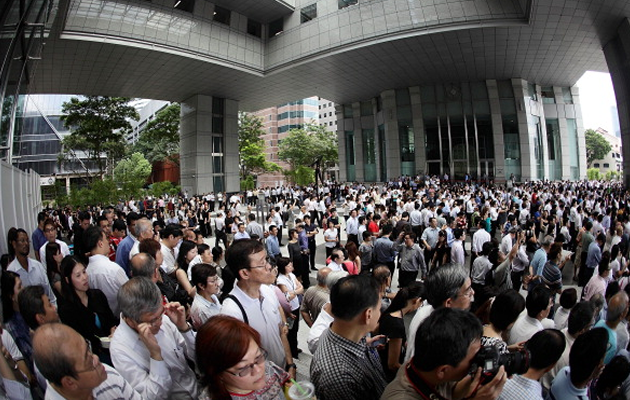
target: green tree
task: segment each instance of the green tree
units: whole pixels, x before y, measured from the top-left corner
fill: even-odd
[[[114,180],[119,188],[121,189],[121,194],[126,197],[136,197],[140,194],[142,189],[151,173],[152,167],[150,162],[139,152],[135,152],[130,156],[120,161],[114,169]]]
[[[169,181],[163,181],[161,182],[156,182],[150,185],[149,193],[154,197],[158,197],[167,194],[171,196],[175,196],[182,191],[180,185],[173,185],[173,183]]]
[[[590,180],[597,180],[601,179],[601,175],[599,169],[597,168],[589,168],[591,169],[587,169],[587,179]]]
[[[91,163],[96,167],[98,176],[103,177],[107,170],[107,165],[112,165],[124,156],[126,149],[124,138],[124,133],[131,128],[129,119],[138,120],[139,116],[136,110],[128,104],[129,98],[113,97],[91,96],[84,99],[72,98],[62,106],[62,120],[71,133],[63,139],[60,161],[76,158],[76,151],[83,151]],[[86,174],[91,178],[88,168],[84,166]]]
[[[265,149],[265,144],[261,136],[265,134],[263,126],[263,119],[248,113],[239,113],[238,121],[239,131],[239,160],[241,172],[241,178],[244,179],[252,174],[257,173],[273,171],[280,171],[281,169],[277,164],[266,160]]]
[[[300,129],[292,129],[280,144],[278,157],[289,164],[291,172],[298,172],[299,167],[317,168],[320,167],[324,170],[329,167],[334,166],[338,159],[337,137],[336,133],[327,131],[325,127],[311,123]],[[308,175],[303,171],[298,173],[304,177]],[[320,178],[323,171],[319,170]]]
[[[179,132],[181,116],[180,117],[181,108],[178,103],[173,103],[157,113],[155,119],[151,120],[142,131],[137,142],[134,146],[134,150],[143,154],[149,162],[153,163],[159,161],[163,161],[167,160],[179,164],[180,138]]]
[[[608,141],[602,135],[591,129],[585,131],[586,152],[587,156],[587,164],[590,165],[595,160],[602,159],[610,152],[612,147]]]

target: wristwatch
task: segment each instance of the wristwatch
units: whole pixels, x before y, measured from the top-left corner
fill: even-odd
[[[291,368],[295,368],[297,371],[297,367],[295,363],[290,363],[292,364],[287,364],[285,368],[287,370],[285,371],[289,371]]]

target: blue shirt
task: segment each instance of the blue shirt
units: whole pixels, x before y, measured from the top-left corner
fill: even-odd
[[[45,236],[43,231],[38,227],[33,231],[31,239],[33,246],[34,249],[36,254],[39,254],[39,249],[45,244],[47,240]]]
[[[595,240],[589,245],[588,250],[586,263],[586,267],[591,268],[596,268],[601,260],[601,256],[602,254],[598,244]]]
[[[613,359],[617,352],[617,336],[616,331],[611,329],[606,323],[605,320],[599,320],[594,326],[594,328],[603,328],[607,330],[608,334],[608,345],[606,353],[604,360],[604,364],[607,364]]]
[[[551,393],[555,400],[589,400],[587,387],[580,389],[576,388],[572,383],[570,379],[570,367],[567,366],[560,370],[553,381],[549,394],[546,398],[547,400],[551,399]]]
[[[266,243],[267,253],[272,256],[275,257],[281,253],[280,251],[279,244],[277,236],[271,235],[269,235],[266,240]]]
[[[507,380],[499,397],[498,400],[543,400],[542,395],[542,387],[540,382],[518,375],[514,375],[513,377]]]
[[[547,259],[547,253],[542,247],[535,252],[530,264],[533,270],[535,275],[542,276],[543,272]]]
[[[115,262],[125,270],[127,276],[130,276],[129,257],[130,251],[134,244],[134,241],[131,235],[127,235],[120,243],[117,248],[116,253],[116,258]]]

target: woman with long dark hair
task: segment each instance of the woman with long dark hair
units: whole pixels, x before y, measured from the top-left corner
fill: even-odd
[[[110,309],[107,299],[101,290],[89,288],[88,275],[85,267],[75,256],[65,256],[62,262],[61,271],[62,295],[58,311],[61,321],[74,329],[86,339],[90,341],[93,353],[99,356],[103,362],[111,363],[108,352],[103,349],[100,338],[106,338],[112,335],[118,322]]]
[[[55,292],[55,296],[58,297],[61,295],[61,279],[60,270],[61,262],[63,259],[63,255],[61,252],[61,248],[59,244],[55,242],[48,242],[45,247],[45,255],[46,267],[48,279],[52,287]]]
[[[420,307],[424,293],[424,284],[420,282],[412,282],[406,287],[399,290],[389,306],[381,315],[379,323],[379,333],[386,336],[388,340],[383,350],[380,351],[380,357],[387,380],[390,381],[394,379],[398,370],[404,361],[407,343],[407,337],[403,318],[407,314],[416,310]]]
[[[284,399],[284,390],[290,379],[289,374],[271,361],[266,360],[267,352],[261,346],[260,334],[247,324],[232,317],[221,315],[210,318],[199,330],[196,337],[196,359],[197,365],[202,375],[201,384],[205,387],[200,399],[224,400],[243,399]]]

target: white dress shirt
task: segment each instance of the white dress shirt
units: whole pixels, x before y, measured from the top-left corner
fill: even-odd
[[[548,328],[554,328],[555,326],[554,322],[546,317],[543,321],[531,317],[525,312],[523,312],[516,321],[510,331],[508,345],[516,344],[528,340],[536,333],[541,330]]]
[[[65,256],[70,255],[70,253],[68,245],[64,242],[60,240],[56,239],[55,241],[60,247],[61,254],[65,257]],[[40,257],[40,261],[43,266],[46,267],[46,254],[45,250],[48,243],[48,240],[39,250]]]
[[[407,347],[405,355],[405,362],[409,361],[413,356],[415,352],[415,337],[418,329],[421,324],[425,319],[429,317],[434,310],[433,306],[432,306],[425,301],[421,307],[417,310],[415,315],[410,323],[409,328],[407,334],[408,337],[407,342]]]
[[[319,344],[319,340],[322,335],[330,326],[334,320],[334,317],[324,310],[324,305],[321,310],[317,318],[311,327],[308,336],[307,343],[310,353],[314,354]]]
[[[198,393],[196,376],[187,363],[186,359],[195,360],[195,333],[191,330],[182,334],[166,315],[163,315],[160,331],[155,336],[161,349],[162,361],[157,361],[151,358],[149,351],[134,330],[122,319],[113,336],[110,347],[111,360],[116,368],[138,393],[148,399],[165,399],[180,400],[197,399]]]
[[[105,295],[108,300],[109,305],[114,315],[118,315],[119,311],[117,298],[117,294],[121,286],[127,282],[128,278],[123,268],[103,255],[98,254],[89,257],[89,262],[87,267],[87,271],[89,283],[89,287],[93,289],[100,289]]]
[[[165,245],[166,244],[161,243],[161,250],[163,257],[163,261],[161,266],[164,271],[168,274],[170,274],[175,271],[176,267],[176,258],[175,249],[172,250]]]
[[[36,260],[27,257],[28,266],[28,270],[26,270],[22,267],[17,258],[15,258],[9,265],[7,269],[9,271],[17,273],[20,277],[23,287],[41,285],[43,288],[51,303],[56,306],[57,304],[56,297],[51,288],[46,272],[46,270],[41,263]]]
[[[482,247],[485,242],[490,242],[491,238],[490,234],[483,228],[479,229],[473,234],[471,251],[476,253],[480,253],[482,251]]]

